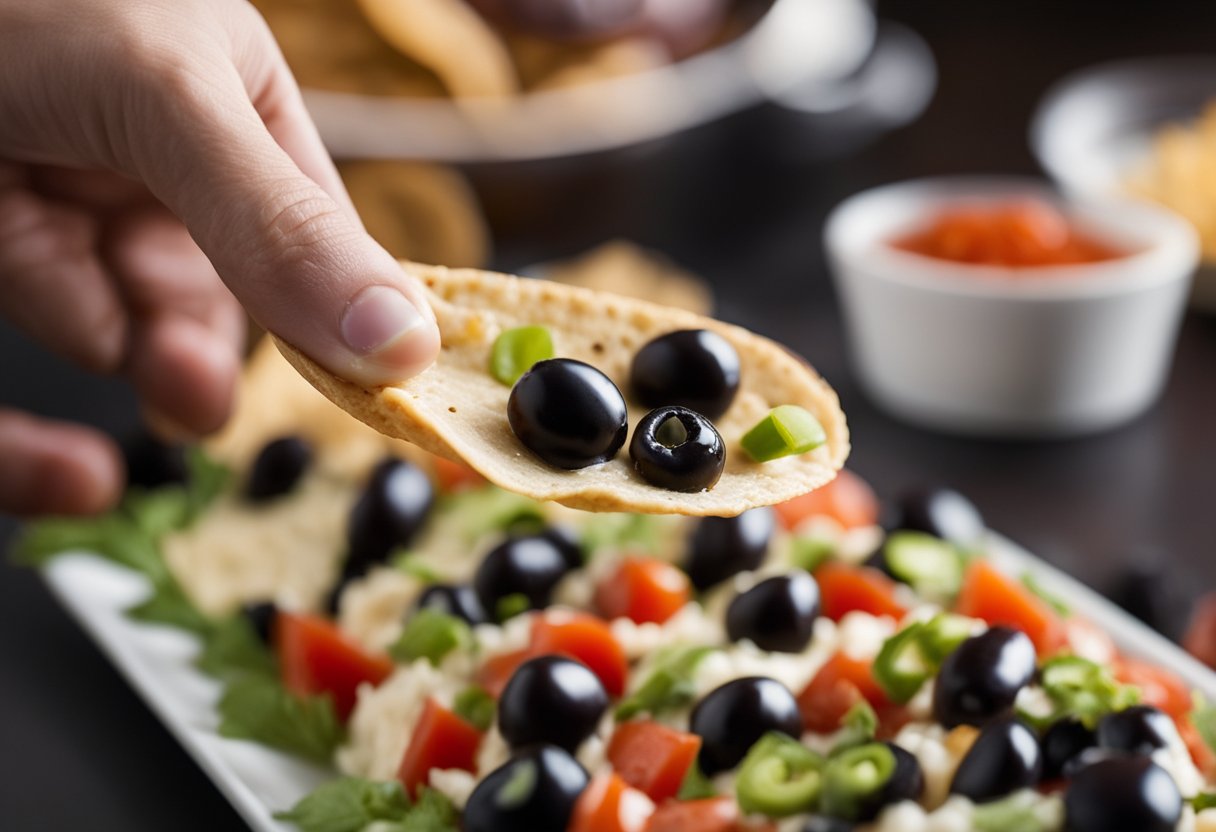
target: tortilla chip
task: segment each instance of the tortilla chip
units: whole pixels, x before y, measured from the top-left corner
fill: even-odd
[[[496,485],[538,500],[551,500],[583,510],[730,516],[756,506],[781,502],[830,482],[844,463],[849,449],[847,428],[835,392],[805,363],[777,344],[740,328],[686,312],[641,301],[549,282],[476,271],[402,263],[427,288],[444,344],[435,366],[397,386],[365,389],[331,374],[290,346],[279,341],[279,348],[302,375],[340,407],[385,434],[406,439],[433,453],[468,464]],[[625,448],[612,461],[575,471],[553,468],[528,451],[513,434],[506,417],[509,388],[495,380],[486,369],[491,347],[500,330],[530,323],[550,328],[558,355],[595,364],[624,390],[633,353],[653,338],[678,329],[711,329],[731,342],[741,356],[741,386],[732,407],[715,423],[727,446],[726,472],[712,490],[687,495],[649,485],[635,473]],[[739,438],[774,406],[782,404],[798,404],[813,413],[825,428],[828,443],[810,453],[757,465],[739,448]],[[631,407],[631,426],[645,414],[644,407]]]

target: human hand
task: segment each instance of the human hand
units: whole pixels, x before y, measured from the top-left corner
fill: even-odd
[[[125,375],[150,415],[185,432],[202,435],[223,425],[231,406],[245,325],[237,300],[257,322],[341,376],[370,385],[408,378],[430,365],[438,351],[439,333],[419,286],[366,234],[303,106],[297,87],[264,21],[245,0],[57,0],[53,3],[0,0],[0,315],[43,345],[93,371]],[[0,509],[23,514],[97,511],[112,503],[122,490],[122,464],[114,445],[97,431],[0,409]]]

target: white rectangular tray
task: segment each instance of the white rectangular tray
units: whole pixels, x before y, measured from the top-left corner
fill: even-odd
[[[256,832],[291,832],[292,828],[273,819],[273,812],[292,807],[296,801],[335,773],[252,743],[218,737],[215,707],[221,686],[192,667],[199,645],[192,636],[176,629],[130,621],[122,612],[148,594],[149,586],[143,577],[83,552],[56,558],[44,571],[51,589],[186,750]],[[1216,674],[1190,656],[1083,585],[1001,537],[993,535],[988,550],[995,563],[1012,573],[1031,572],[1049,590],[1111,634],[1121,650],[1175,671],[1195,689],[1216,701]]]

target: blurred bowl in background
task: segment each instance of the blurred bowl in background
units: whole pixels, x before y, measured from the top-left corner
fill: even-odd
[[[1049,175],[1069,194],[1080,197],[1128,196],[1132,191],[1131,182],[1138,170],[1151,160],[1157,135],[1164,126],[1195,121],[1207,106],[1216,101],[1216,56],[1199,55],[1145,58],[1101,64],[1069,75],[1051,88],[1043,98],[1032,121],[1030,134],[1033,150]],[[1192,304],[1216,313],[1216,263],[1206,262],[1199,270],[1193,285]],[[1196,176],[1196,189],[1211,188],[1210,193],[1201,194],[1211,215],[1216,218],[1216,182],[1203,182]]]
[[[1174,214],[1147,203],[1128,200],[1065,200],[1038,180],[1000,177],[954,177],[913,181],[876,188],[848,199],[830,215],[824,237],[848,332],[852,362],[865,389],[882,407],[914,423],[951,432],[1013,437],[1073,436],[1112,427],[1138,415],[1155,401],[1163,387],[1198,250],[1194,230]],[[965,205],[1005,203],[1012,199],[1035,199],[1057,207],[1077,230],[1131,252],[1116,259],[1068,266],[998,267],[940,260],[897,249],[890,244],[946,209]]]

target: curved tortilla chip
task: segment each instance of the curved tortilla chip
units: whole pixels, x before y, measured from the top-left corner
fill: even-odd
[[[835,393],[809,366],[777,344],[740,328],[683,311],[577,287],[471,270],[458,270],[402,263],[427,288],[444,344],[435,366],[398,386],[365,389],[333,375],[287,344],[278,343],[285,356],[316,388],[345,410],[383,433],[406,439],[434,453],[465,462],[495,484],[538,500],[551,500],[583,510],[730,516],[756,506],[778,503],[828,483],[844,463],[849,448],[847,427]],[[488,373],[489,352],[500,330],[527,324],[548,326],[558,354],[595,364],[624,390],[633,353],[652,338],[678,329],[712,329],[732,343],[741,357],[741,387],[732,406],[716,423],[728,449],[725,472],[713,490],[688,495],[648,485],[634,471],[625,448],[609,462],[575,471],[550,467],[523,446],[510,429],[506,414],[509,390]],[[816,415],[827,433],[828,443],[809,453],[757,465],[739,447],[739,438],[774,406],[782,404],[798,404]],[[645,413],[645,407],[631,406],[631,428]]]

